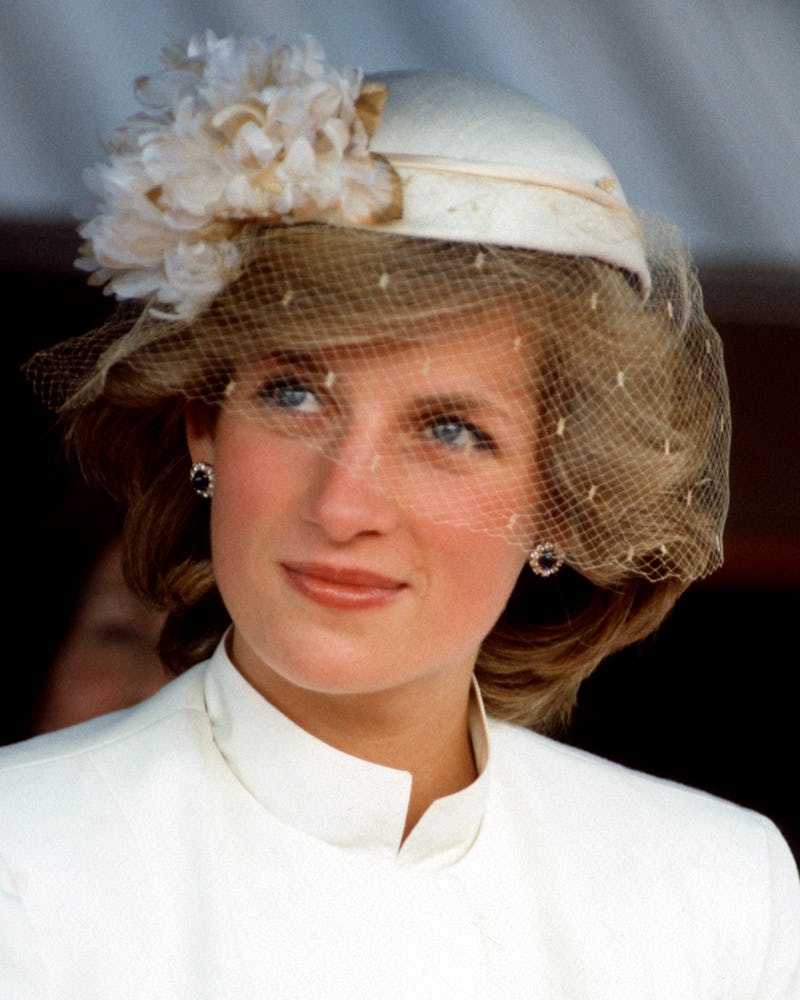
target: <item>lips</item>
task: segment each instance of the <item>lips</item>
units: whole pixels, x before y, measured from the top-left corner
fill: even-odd
[[[404,582],[356,567],[342,567],[312,563],[283,563],[282,568],[285,578],[294,589],[305,597],[323,606],[345,610],[364,610],[386,606],[396,600],[407,586]]]

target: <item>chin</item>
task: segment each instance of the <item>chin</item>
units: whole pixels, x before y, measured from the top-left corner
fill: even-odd
[[[390,665],[382,662],[385,656],[385,646],[382,656],[368,644],[366,649],[363,643],[345,640],[341,635],[332,636],[328,635],[316,636],[312,634],[305,635],[300,643],[295,638],[282,648],[267,644],[254,650],[250,646],[242,656],[234,645],[232,657],[236,665],[255,686],[266,690],[287,685],[309,692],[333,695],[349,695],[373,693],[402,684],[406,678],[398,677],[396,670]]]

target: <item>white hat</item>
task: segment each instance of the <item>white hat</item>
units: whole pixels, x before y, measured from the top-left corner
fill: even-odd
[[[236,388],[230,370],[263,374],[264,359],[319,351],[325,383],[312,385],[330,404],[318,445],[339,462],[337,422],[349,412],[336,394],[356,391],[356,369],[337,384],[336,366],[365,359],[365,345],[422,347],[440,339],[465,317],[492,321],[513,337],[504,395],[521,403],[513,437],[535,457],[536,489],[528,462],[497,465],[517,501],[500,518],[492,491],[461,508],[436,474],[403,499],[436,522],[466,524],[535,550],[544,546],[549,566],[554,541],[566,547],[569,565],[605,586],[631,575],[689,580],[718,566],[727,500],[728,406],[720,343],[705,315],[689,258],[670,230],[660,229],[649,273],[638,223],[608,162],[585,137],[534,99],[495,83],[432,72],[384,73],[365,86],[360,72],[339,73],[327,65],[316,42],[270,49],[252,40],[219,39],[208,33],[166,53],[166,71],[138,83],[145,110],[117,130],[109,159],[88,177],[98,197],[97,213],[84,227],[83,265],[118,298],[143,300],[83,338],[38,356],[27,367],[42,398],[65,411],[85,406],[134,375],[155,392],[250,409],[261,394]],[[401,425],[421,432],[401,439],[428,442],[427,402],[417,421],[399,380]],[[398,467],[389,450],[372,455],[370,480],[393,490]],[[474,337],[477,358],[490,357],[494,340]],[[387,350],[386,367],[406,356]],[[424,448],[418,460],[439,462]],[[625,279],[638,278],[640,296]]]
[[[187,318],[200,312],[240,271],[237,232],[250,221],[271,225],[314,221],[452,241],[488,244],[594,258],[635,275],[645,299],[651,284],[638,221],[626,202],[611,166],[590,141],[530,96],[492,82],[463,76],[419,71],[381,73],[364,89],[360,72],[339,73],[325,63],[321,48],[310,36],[297,46],[267,48],[251,39],[220,39],[208,32],[165,54],[165,71],[137,81],[137,93],[146,110],[122,123],[110,146],[110,161],[87,171],[86,178],[97,199],[83,228],[80,266],[119,298],[147,300],[166,316]]]
[[[418,71],[374,74],[374,79],[388,85],[390,92],[370,148],[388,159],[401,178],[403,193],[402,217],[378,227],[406,235],[530,248],[556,253],[593,257],[635,274],[645,296],[651,285],[638,220],[627,204],[616,175],[605,157],[589,140],[533,97],[496,83],[466,76]]]

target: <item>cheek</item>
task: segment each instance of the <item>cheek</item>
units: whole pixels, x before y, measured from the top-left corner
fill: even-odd
[[[532,448],[521,450],[506,461],[496,462],[490,457],[477,461],[474,469],[460,480],[456,477],[439,484],[440,490],[437,496],[431,496],[430,516],[442,522],[475,529],[471,537],[467,534],[465,544],[476,552],[484,550],[484,540],[488,540],[488,547],[499,564],[514,563],[521,552],[527,547],[531,529],[531,521],[541,489],[538,469],[531,456]],[[504,547],[511,551],[503,552]]]
[[[449,562],[460,579],[483,592],[490,603],[494,596],[500,613],[527,559],[529,522],[536,495],[535,470],[528,468],[506,470],[492,482],[467,481],[463,489],[450,489],[446,494],[447,502],[431,515],[431,521],[437,525],[442,546],[446,551],[445,562]]]
[[[215,493],[211,508],[212,543],[221,550],[228,546],[248,546],[255,535],[269,531],[271,523],[279,518],[281,510],[290,508],[296,496],[298,482],[302,474],[296,448],[291,448],[291,443],[267,439],[262,435],[256,434],[245,424],[242,431],[222,433],[218,441],[215,465]]]
[[[460,563],[466,553],[483,553],[488,540],[488,550],[499,564],[518,564],[531,534],[530,521],[535,502],[536,492],[533,473],[527,470],[516,476],[509,474],[488,477],[482,481],[475,477],[465,477],[463,483],[454,483],[452,479],[440,481],[432,478],[428,469],[422,474],[414,475],[413,471],[401,480],[385,484],[388,493],[398,499],[400,506],[414,516],[437,525],[444,536],[453,532],[458,540],[451,550],[454,563]],[[475,569],[472,562],[467,569]]]
[[[475,642],[481,642],[500,616],[525,565],[526,557],[520,547],[481,531],[452,529],[448,534],[449,543],[442,555],[443,575],[448,596],[448,614],[444,621],[472,636]]]
[[[303,490],[313,471],[309,466],[317,454],[292,439],[265,434],[250,422],[243,421],[238,426],[220,425],[215,460],[216,483],[210,514],[212,560],[218,588],[231,617],[240,626],[249,621],[263,625],[267,611],[268,597],[275,581],[269,570],[286,540],[296,538],[298,512],[302,505]]]

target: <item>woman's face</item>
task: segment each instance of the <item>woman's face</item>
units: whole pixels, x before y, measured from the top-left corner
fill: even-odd
[[[373,347],[357,357],[339,348],[317,355],[277,355],[238,375],[233,390],[215,419],[201,407],[189,407],[186,427],[192,459],[214,465],[216,481],[211,510],[212,552],[217,584],[234,624],[231,652],[238,667],[265,694],[272,680],[320,693],[345,694],[376,692],[451,674],[462,680],[470,675],[481,642],[499,617],[526,559],[522,544],[513,538],[514,513],[529,510],[535,495],[533,405],[522,392],[527,367],[517,330],[508,317],[454,320],[433,342],[402,348]]]
[[[123,577],[121,543],[115,540],[100,554],[84,585],[71,626],[49,670],[34,721],[35,733],[56,730],[108,712],[133,705],[152,695],[169,680],[156,650],[164,618],[162,614],[144,606],[130,590]]]

